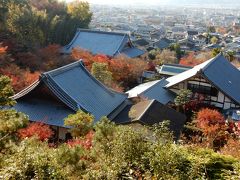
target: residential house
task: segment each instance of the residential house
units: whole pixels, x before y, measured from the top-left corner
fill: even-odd
[[[164,104],[174,102],[174,99],[181,89],[187,89],[191,90],[195,94],[201,94],[204,98],[204,102],[210,105],[212,105],[220,109],[240,108],[240,71],[234,66],[221,54],[209,60],[186,71],[166,79],[163,79],[142,84],[128,91],[129,98],[143,97],[151,99],[155,99]]]

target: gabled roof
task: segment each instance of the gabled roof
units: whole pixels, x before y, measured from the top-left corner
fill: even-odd
[[[171,44],[172,43],[171,40],[170,40],[166,38],[163,38],[158,41],[154,43],[154,46],[160,49],[164,49],[169,47]]]
[[[127,45],[129,49],[133,48],[133,46],[130,40],[130,38],[128,34],[124,33],[110,32],[98,31],[83,29],[78,29],[73,39],[68,45],[64,46],[63,51],[63,53],[67,54],[71,53],[72,49],[78,47],[86,50],[89,51],[94,54],[104,54],[112,57],[118,55],[123,52],[124,46],[126,46]],[[127,55],[129,54],[124,53]]]
[[[79,61],[62,67],[42,74],[39,80],[40,82],[45,84],[55,96],[63,102],[69,108],[74,111],[81,109],[90,113],[95,116],[95,120],[99,120],[103,116],[107,116],[111,113],[127,99],[127,97],[125,94],[119,93],[109,89],[97,80],[88,72],[84,66],[81,61]],[[29,87],[14,96],[13,98],[17,100],[24,96],[32,90],[38,88],[38,84],[30,86],[35,88],[29,88]],[[21,101],[18,102],[21,103]]]
[[[113,119],[114,122],[118,124],[127,124],[137,122],[144,125],[150,125],[157,124],[164,121],[165,120],[169,120],[170,122],[170,127],[168,128],[174,132],[174,136],[178,138],[185,122],[186,118],[186,116],[167,106],[153,99],[154,100],[146,100],[138,103],[134,105],[130,105],[125,108],[121,113]]]
[[[129,98],[140,97],[146,98],[149,99],[155,99],[161,103],[164,104],[166,104],[174,101],[175,95],[170,91],[164,88],[164,86],[168,83],[163,77],[163,79],[141,84],[130,90],[125,93],[127,93]]]
[[[237,103],[240,104],[240,71],[235,67],[221,54],[219,54],[219,55],[199,65],[198,65],[191,69],[175,76],[171,77],[165,80],[169,83],[164,87],[169,88],[192,77],[193,77],[199,73],[218,89],[224,93],[230,98]]]

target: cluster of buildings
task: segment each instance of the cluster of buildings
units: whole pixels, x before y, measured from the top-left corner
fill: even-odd
[[[170,128],[174,133],[175,137],[178,138],[186,120],[186,116],[172,108],[172,104],[174,104],[174,100],[179,93],[181,89],[190,89],[195,96],[201,94],[204,98],[204,103],[214,106],[220,110],[230,112],[235,118],[240,108],[240,71],[234,66],[220,53],[218,56],[192,68],[168,77],[142,84],[124,93],[120,93],[108,88],[92,76],[84,66],[83,62],[79,61],[51,71],[43,73],[37,81],[13,97],[18,103],[13,107],[17,110],[29,115],[30,121],[37,122],[43,122],[51,126],[56,131],[56,140],[65,140],[69,138],[69,127],[64,125],[64,120],[68,115],[76,113],[79,109],[95,116],[95,123],[105,116],[117,124],[130,125],[138,129],[144,125],[152,125],[166,120],[170,120]]]
[[[204,103],[209,105],[214,106],[235,120],[240,120],[240,71],[234,66],[221,54],[205,62],[194,67],[166,64],[158,69],[163,78],[138,85],[132,89],[124,93],[117,92],[107,87],[92,76],[85,67],[81,60],[48,72],[43,73],[37,81],[12,97],[18,102],[14,107],[17,110],[26,113],[33,122],[43,122],[51,126],[55,131],[56,139],[64,141],[70,137],[69,132],[70,127],[64,126],[64,120],[68,115],[76,113],[79,109],[95,116],[95,123],[105,116],[117,124],[129,125],[139,129],[143,125],[152,125],[166,120],[170,120],[170,128],[174,133],[175,137],[178,138],[186,120],[186,116],[172,108],[174,103],[174,99],[179,95],[181,89],[188,89],[192,91],[194,97],[202,96]],[[107,6],[105,10],[99,11],[99,7],[95,7],[95,17],[91,25],[95,30],[78,29],[72,41],[67,45],[62,48],[62,53],[69,54],[73,48],[79,47],[89,51],[94,54],[104,54],[110,57],[117,56],[121,54],[131,58],[138,57],[142,55],[150,48],[166,49],[173,43],[178,42],[183,50],[194,50],[219,47],[224,47],[226,51],[230,50],[239,52],[240,38],[232,34],[224,35],[217,33],[209,33],[208,35],[217,37],[217,42],[214,44],[209,44],[209,38],[203,34],[207,31],[208,24],[213,25],[229,26],[233,22],[235,28],[240,28],[238,18],[239,12],[235,15],[231,15],[226,11],[224,16],[220,11],[210,12],[205,9],[197,10],[182,9],[182,10],[171,9],[167,12],[162,9],[158,10],[127,9],[115,8],[109,10]]]
[[[164,49],[174,43],[178,43],[183,51],[189,51],[210,50],[216,48],[221,48],[227,51],[233,51],[236,57],[239,57],[240,51],[239,45],[240,21],[240,14],[238,10],[230,9],[216,9],[187,7],[185,8],[163,7],[153,8],[142,8],[130,7],[126,8],[122,7],[92,5],[93,19],[91,23],[90,28],[102,31],[110,31],[128,33],[131,39],[135,45],[142,49],[150,51],[154,48]],[[226,32],[218,31],[217,34],[215,30],[223,28],[228,31]],[[217,42],[211,42],[212,37],[217,37]],[[214,28],[212,30],[208,27]]]

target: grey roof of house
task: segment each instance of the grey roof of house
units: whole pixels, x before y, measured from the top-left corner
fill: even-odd
[[[170,124],[169,128],[174,132],[174,136],[178,138],[186,120],[186,116],[167,106],[153,99],[154,100],[146,100],[138,103],[134,105],[130,105],[126,107],[125,108],[125,109],[114,118],[113,121],[118,124],[127,124],[131,123],[138,122],[145,125],[150,125],[157,124],[164,121],[165,120],[169,120]]]
[[[155,99],[161,103],[164,104],[166,104],[170,102],[174,102],[175,95],[170,91],[169,90],[164,88],[167,83],[166,79],[163,78],[163,79],[141,84],[130,90],[126,92],[128,94],[129,98],[140,97],[146,98],[149,99]]]
[[[165,64],[161,66],[156,68],[158,73],[164,75],[166,75],[171,76],[176,75],[183,72],[188,70],[192,68],[193,67],[184,66],[176,64]]]
[[[164,49],[169,47],[170,46],[172,42],[168,39],[167,38],[163,38],[158,41],[154,43],[154,47],[155,46],[160,49]]]
[[[116,92],[108,88],[101,83],[97,80],[88,72],[84,66],[81,61],[79,61],[62,67],[42,74],[40,80],[43,83],[49,88],[52,93],[72,110],[75,111],[81,109],[94,115],[95,121],[99,120],[103,116],[107,116],[115,110],[128,98],[125,94]],[[14,96],[13,98],[17,100],[24,96],[32,90],[38,87],[38,85],[32,87],[34,88],[27,88]],[[20,100],[19,103],[23,103]],[[37,109],[31,109],[34,111]],[[31,111],[30,107],[29,111]]]
[[[237,103],[240,104],[240,71],[234,66],[221,54],[220,54],[216,56],[216,57],[209,60],[199,65],[198,65],[191,69],[180,74],[171,77],[166,79],[167,83],[165,87],[167,88],[171,87],[192,77],[193,77],[199,73],[200,73],[217,88],[231,99]]]
[[[67,45],[63,47],[63,53],[67,54],[71,53],[72,49],[77,47],[85,50],[89,51],[94,54],[104,54],[112,57],[121,54],[125,47],[124,47],[128,42],[128,50],[130,55],[136,57],[135,55],[139,56],[139,51],[137,54],[136,52],[136,48],[134,48],[130,40],[130,38],[128,34],[124,33],[110,32],[98,31],[82,29],[78,29],[72,41]],[[133,48],[135,49],[131,51],[132,47]],[[128,52],[124,54],[128,55]]]
[[[133,42],[133,43],[140,46],[145,46],[149,45],[149,42],[145,39],[139,39]]]
[[[142,50],[134,47],[131,48],[129,48],[122,50],[121,54],[123,54],[130,58],[133,58],[138,57],[144,54],[146,52]]]

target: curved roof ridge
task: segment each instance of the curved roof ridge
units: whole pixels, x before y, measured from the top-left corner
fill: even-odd
[[[122,45],[124,40],[126,36],[126,34],[125,34],[119,44],[118,48],[114,51],[113,55],[114,57],[117,53],[121,53],[120,52],[119,50]]]
[[[81,32],[77,30],[75,34],[73,39],[72,39],[70,43],[65,46],[63,46],[67,49],[69,49],[74,42],[75,42],[78,37],[80,33]]]
[[[77,31],[79,32],[83,31],[81,32],[87,32],[92,33],[90,32],[95,33],[107,34],[118,35],[122,35],[120,36],[129,35],[127,33],[115,32],[109,31],[111,32],[107,31],[96,30],[90,29],[78,28]]]
[[[30,92],[34,89],[40,84],[40,80],[39,79],[37,80],[22,90],[16,94],[11,97],[12,99],[16,100],[24,96]]]
[[[52,70],[42,73],[43,75],[52,74],[50,75],[55,76],[63,72],[70,70],[74,67],[76,67],[80,65],[81,63],[82,65],[82,59],[81,59],[77,61],[66,65]]]
[[[45,83],[56,96],[69,107],[75,111],[79,110],[79,108],[88,111],[85,107],[78,102],[64,90],[63,89],[59,84],[55,82],[51,75],[48,74],[43,76],[47,78],[45,79],[44,77],[43,80]]]

